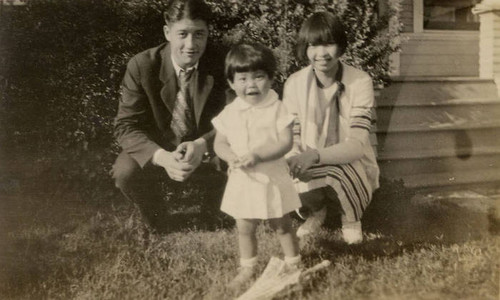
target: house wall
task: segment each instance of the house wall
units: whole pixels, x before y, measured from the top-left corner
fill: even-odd
[[[401,8],[402,8],[401,12],[400,19],[403,24],[403,32],[413,32],[413,0],[402,0],[401,3]]]
[[[406,35],[407,40],[402,45],[402,50],[400,54],[400,68],[399,72],[401,76],[442,76],[451,77],[455,76],[470,77],[475,77],[479,76],[479,34],[475,32],[450,33],[438,32],[429,33],[411,34]]]
[[[500,76],[500,10],[490,12],[481,14],[480,15],[481,25],[480,34],[480,41],[479,46],[481,55],[480,58],[480,77],[485,78],[497,77],[497,81]]]
[[[400,17],[404,26],[403,29],[401,51],[398,55],[393,56],[393,62],[392,67],[394,76],[410,77],[413,76],[421,76],[464,77],[475,77],[479,76],[479,31],[429,30],[423,30],[423,0],[402,0],[402,9]]]

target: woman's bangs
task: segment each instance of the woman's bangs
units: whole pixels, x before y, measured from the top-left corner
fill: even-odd
[[[313,23],[312,23],[309,30],[309,34],[307,36],[307,44],[315,46],[318,45],[334,44],[335,42],[331,33],[328,26],[322,22],[315,22]]]

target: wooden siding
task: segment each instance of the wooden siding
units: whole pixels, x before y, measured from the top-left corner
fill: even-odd
[[[473,77],[479,75],[479,35],[477,32],[467,33],[442,33],[409,34],[405,35],[406,40],[402,45],[402,50],[400,54],[399,76],[468,76]]]
[[[481,24],[480,25],[480,41],[479,45],[480,51],[480,77],[485,78],[491,78],[500,76],[500,12],[488,12],[480,15]]]
[[[403,24],[403,32],[413,32],[413,0],[402,0],[401,3],[401,10],[400,19]]]
[[[455,77],[419,77],[411,78],[406,77],[393,81],[391,85],[381,90],[377,100],[377,119],[376,128],[378,161],[383,177],[395,180],[402,179],[406,187],[424,187],[461,184],[500,182],[500,103],[494,81],[490,79]]]

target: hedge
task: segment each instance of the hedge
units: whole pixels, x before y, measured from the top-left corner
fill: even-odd
[[[2,144],[33,154],[48,165],[60,165],[59,176],[80,180],[85,190],[102,182],[106,178],[118,148],[112,137],[112,121],[116,112],[120,83],[127,62],[134,54],[163,42],[161,13],[166,3],[158,0],[32,0],[28,6],[3,9],[0,21],[0,120]],[[287,76],[303,66],[295,57],[295,36],[302,21],[314,11],[327,9],[335,13],[346,23],[349,45],[343,60],[370,73],[376,84],[388,84],[389,55],[399,49],[398,39],[401,27],[398,17],[400,8],[398,0],[380,0],[385,12],[380,15],[378,0],[263,0],[257,1],[229,0],[223,1],[209,0],[216,17],[211,27],[211,44],[226,47],[243,40],[257,41],[271,47],[280,63],[275,87],[279,92]]]

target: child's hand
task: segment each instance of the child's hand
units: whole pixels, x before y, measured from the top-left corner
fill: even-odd
[[[239,158],[236,157],[232,159],[227,162],[229,167],[229,169],[233,169],[240,168],[241,166],[241,162]]]
[[[240,160],[241,167],[246,168],[252,167],[256,165],[260,160],[258,156],[257,155],[252,153],[249,153],[245,155],[241,157],[240,156],[239,162]]]

